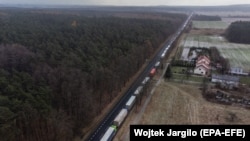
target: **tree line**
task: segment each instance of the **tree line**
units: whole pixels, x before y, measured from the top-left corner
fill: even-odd
[[[0,112],[0,138],[4,141],[66,141],[71,140],[76,135],[81,134],[81,129],[88,126],[94,117],[100,114],[103,108],[116,97],[118,93],[126,83],[137,71],[142,65],[155,51],[166,38],[173,34],[185,19],[187,15],[177,14],[165,14],[176,17],[171,20],[155,19],[121,18],[110,15],[106,16],[103,12],[96,12],[91,15],[87,14],[80,10],[68,15],[69,11],[59,13],[55,12],[27,10],[1,10],[2,14],[0,17]]]
[[[225,33],[225,37],[231,42],[240,43],[244,43],[249,44],[250,42],[249,35],[250,37],[250,22],[248,21],[237,21],[232,23],[231,23],[229,27],[227,29]]]

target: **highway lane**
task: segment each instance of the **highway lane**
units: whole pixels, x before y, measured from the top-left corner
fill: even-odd
[[[137,88],[137,87],[141,85],[141,83],[146,76],[148,76],[148,75],[150,71],[154,66],[157,61],[160,61],[161,57],[162,54],[167,47],[172,45],[175,40],[179,37],[181,33],[185,28],[190,19],[191,19],[192,13],[191,13],[186,20],[182,25],[176,32],[169,41],[166,42],[166,43],[160,50],[153,58],[148,64],[144,70],[132,84],[130,87],[122,97],[119,101],[113,108],[106,116],[102,121],[97,127],[97,129],[86,139],[89,141],[96,141],[100,140],[100,139],[111,124],[116,116],[124,106],[125,105],[127,101]]]

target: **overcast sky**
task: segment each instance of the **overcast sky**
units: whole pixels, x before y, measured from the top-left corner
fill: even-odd
[[[242,4],[250,4],[250,1],[248,0],[0,0],[0,4],[60,4],[82,5],[116,5],[135,6],[147,6],[166,5],[223,5]]]

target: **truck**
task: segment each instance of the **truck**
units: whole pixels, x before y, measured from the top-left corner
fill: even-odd
[[[116,117],[113,122],[113,126],[114,125],[118,127],[122,124],[128,113],[128,110],[124,108],[123,108]]]
[[[113,125],[111,126],[107,129],[105,133],[100,140],[101,141],[111,141],[114,136],[116,132],[116,126]]]
[[[156,73],[156,68],[152,68],[149,75],[151,76],[149,77],[153,77]]]
[[[134,94],[135,96],[139,96],[139,95],[142,91],[143,90],[143,86],[139,86],[135,91]]]
[[[161,58],[162,60],[165,56],[165,52],[163,52],[161,56]]]
[[[157,61],[155,65],[153,66],[156,68],[158,68],[160,65],[160,61]]]
[[[145,77],[143,81],[142,80],[142,85],[145,85],[150,79],[150,77]]]
[[[127,101],[126,105],[125,105],[127,110],[130,110],[133,106],[135,102],[136,96],[132,95],[128,101]]]

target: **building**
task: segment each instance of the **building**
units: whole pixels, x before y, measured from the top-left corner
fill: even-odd
[[[229,73],[235,75],[248,75],[248,73],[244,73],[242,68],[238,67],[231,67]]]
[[[239,76],[223,75],[212,74],[212,77],[211,82],[216,83],[220,83],[221,86],[227,87],[231,89],[233,87],[238,87],[240,78],[239,77]]]
[[[199,65],[197,65],[194,70],[194,74],[204,75],[208,75],[210,72],[210,67],[206,66],[208,65],[201,64]]]
[[[210,59],[208,57],[204,56],[199,56],[201,57],[198,57],[196,64],[196,66],[194,70],[194,74],[202,75],[206,76],[210,74],[211,67],[210,66]]]
[[[199,56],[197,60],[196,64],[201,64],[210,65],[210,59],[207,57],[203,55],[204,56]]]

